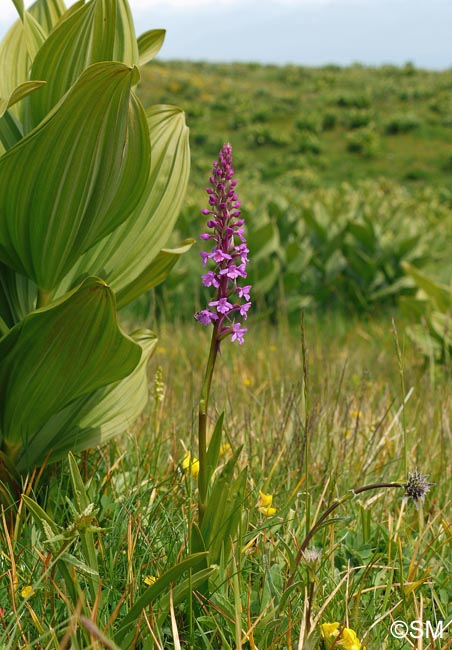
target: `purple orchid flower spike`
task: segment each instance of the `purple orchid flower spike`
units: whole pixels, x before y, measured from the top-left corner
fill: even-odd
[[[215,292],[207,307],[194,315],[197,321],[205,326],[213,325],[209,354],[199,402],[199,422],[198,445],[199,453],[198,498],[199,524],[201,525],[207,504],[208,492],[207,451],[207,414],[211,383],[221,341],[228,337],[242,346],[247,330],[237,318],[246,320],[251,303],[250,297],[251,285],[242,284],[247,276],[246,268],[249,253],[244,232],[244,220],[241,216],[240,207],[236,190],[237,181],[233,180],[234,170],[232,166],[232,148],[230,144],[225,144],[220,151],[218,160],[213,163],[213,170],[209,180],[210,184],[207,190],[209,207],[202,210],[202,214],[208,218],[207,225],[210,231],[200,235],[200,239],[213,245],[210,252],[202,251],[200,255],[205,271],[202,275],[202,282],[205,287],[212,287]]]
[[[210,186],[206,188],[209,199],[209,208],[202,210],[202,214],[209,217],[207,225],[213,231],[199,235],[203,241],[212,240],[213,246],[210,252],[201,251],[200,255],[204,266],[214,263],[215,267],[207,271],[202,277],[203,286],[216,288],[215,298],[208,305],[209,309],[205,309],[195,314],[195,318],[203,325],[214,324],[217,343],[229,336],[231,340],[243,344],[247,328],[243,328],[240,322],[235,322],[236,315],[246,320],[248,310],[251,306],[250,297],[251,285],[241,286],[238,283],[247,277],[246,268],[249,250],[247,246],[243,228],[244,220],[241,216],[240,205],[235,189],[238,181],[233,180],[234,170],[232,166],[232,148],[230,144],[225,144],[220,151],[218,161],[213,162],[213,170],[210,179]]]

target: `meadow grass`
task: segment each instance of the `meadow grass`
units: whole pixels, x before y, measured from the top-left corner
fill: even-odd
[[[243,446],[238,465],[248,471],[240,525],[229,559],[224,556],[208,583],[195,590],[192,597],[176,584],[155,599],[132,630],[127,645],[116,646],[112,640],[119,622],[152,582],[188,554],[190,522],[196,517],[196,480],[181,465],[187,450],[196,455],[196,415],[209,332],[195,323],[159,323],[159,346],[150,366],[151,399],[147,411],[129,432],[103,448],[86,453],[77,459],[89,502],[94,504],[94,518],[86,511],[81,517],[67,501],[77,504],[67,461],[52,469],[50,476],[34,477],[24,489],[61,528],[61,538],[38,525],[23,501],[11,529],[5,515],[1,532],[0,563],[1,648],[277,648],[321,648],[320,624],[337,621],[354,630],[367,648],[451,647],[449,632],[436,639],[394,639],[389,632],[392,620],[446,622],[452,618],[450,444],[451,380],[441,368],[428,369],[403,335],[403,323],[393,324],[388,316],[365,322],[332,315],[306,319],[302,338],[300,326],[275,325],[249,318],[247,342],[241,347],[224,343],[212,387],[210,419],[213,426],[219,412],[225,411],[223,463],[238,446]],[[403,488],[375,489],[354,497],[350,491],[368,483],[405,482],[405,459],[409,472],[417,468],[434,484],[421,509],[403,500]],[[309,542],[308,549],[320,552],[303,555],[299,549],[309,530],[336,499],[346,497]],[[267,518],[259,509],[259,491],[272,495],[276,512]],[[77,587],[72,595],[61,580],[61,561]],[[95,559],[87,550],[92,536]]]

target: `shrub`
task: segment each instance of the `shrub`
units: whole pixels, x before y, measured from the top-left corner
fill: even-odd
[[[399,113],[394,115],[385,123],[384,128],[385,133],[389,135],[394,135],[413,131],[419,128],[422,123],[419,117],[412,113]]]
[[[379,139],[377,133],[372,128],[364,127],[355,130],[347,135],[346,140],[346,147],[349,152],[358,154],[364,157],[374,157],[378,151],[379,143]]]

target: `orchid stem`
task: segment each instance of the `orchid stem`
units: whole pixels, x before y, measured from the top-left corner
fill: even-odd
[[[215,322],[213,329],[208,360],[206,367],[205,375],[199,402],[198,456],[199,460],[198,489],[198,503],[199,525],[201,525],[206,508],[207,495],[207,415],[209,398],[212,379],[216,360],[219,348],[218,333],[218,327]]]

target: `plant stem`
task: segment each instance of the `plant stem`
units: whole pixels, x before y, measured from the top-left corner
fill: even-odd
[[[376,483],[363,486],[352,490],[340,498],[335,500],[323,513],[309,531],[299,548],[294,564],[294,569],[287,582],[286,589],[292,585],[296,574],[297,568],[303,556],[304,552],[307,548],[312,538],[319,529],[324,524],[331,513],[341,505],[350,500],[355,496],[359,494],[370,490],[386,488],[404,488],[405,484],[390,482],[386,482],[382,483]]]
[[[301,337],[303,368],[303,382],[304,402],[305,412],[304,431],[305,435],[304,444],[304,459],[305,481],[305,492],[306,496],[305,501],[305,519],[306,535],[308,534],[311,526],[309,483],[309,469],[310,465],[309,460],[309,442],[310,444],[309,435],[309,393],[308,376],[307,353],[305,337],[305,327],[304,312],[302,312],[301,319]]]
[[[214,324],[211,341],[209,355],[206,367],[205,375],[199,402],[199,418],[198,441],[199,472],[198,477],[198,503],[199,525],[201,525],[206,507],[207,493],[207,469],[206,465],[207,447],[207,411],[211,385],[215,364],[219,348],[218,333],[218,325]]]
[[[39,308],[43,307],[50,303],[52,295],[52,292],[39,288],[38,291],[37,302],[36,307]]]
[[[400,375],[402,398],[402,418],[403,440],[403,468],[404,476],[407,477],[408,473],[408,444],[407,437],[406,414],[405,406],[406,404],[405,378],[404,371],[403,354],[399,342],[398,334],[394,319],[392,319],[392,326],[395,343]]]

